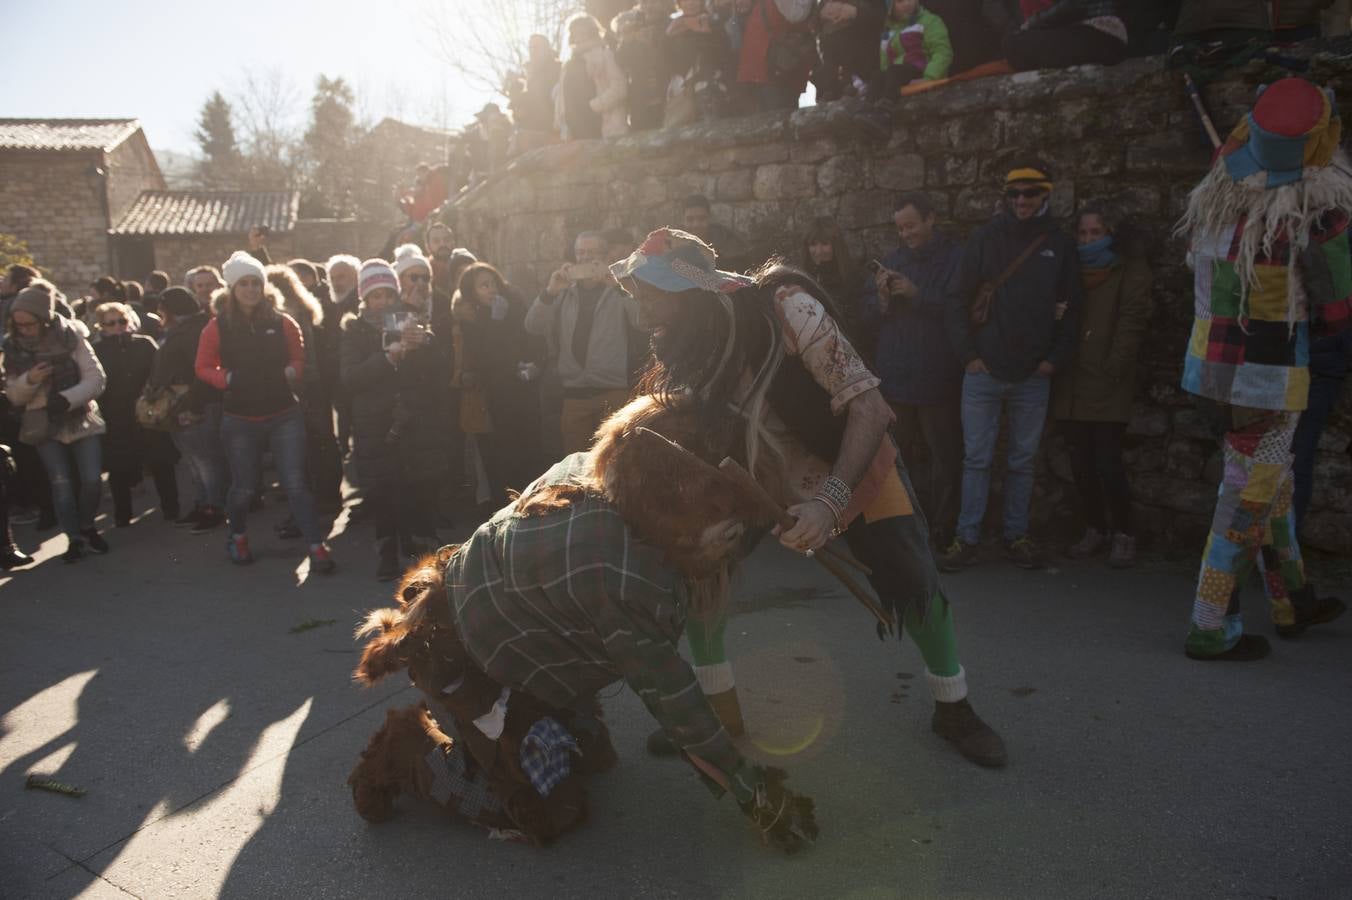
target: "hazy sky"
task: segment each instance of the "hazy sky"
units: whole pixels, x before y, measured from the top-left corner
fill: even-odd
[[[418,37],[429,21],[428,6],[440,0],[272,0],[256,3],[202,3],[191,0],[119,0],[113,4],[59,0],[0,0],[9,34],[19,36],[4,53],[0,117],[139,117],[152,147],[194,153],[193,131],[202,102],[217,87],[228,95],[244,82],[246,72],[280,68],[297,90],[299,115],[304,116],[317,74],[345,77],[358,92],[359,113],[376,120],[387,114],[428,125],[462,126],[491,97],[468,85],[439,58],[433,41]],[[464,8],[465,3],[447,0],[447,8]]]

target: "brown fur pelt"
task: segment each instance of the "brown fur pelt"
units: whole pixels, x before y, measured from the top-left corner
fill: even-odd
[[[576,711],[555,709],[520,691],[510,694],[503,731],[497,739],[489,739],[473,722],[492,711],[503,690],[468,657],[446,602],[445,565],[456,548],[446,547],[424,558],[405,574],[395,595],[396,607],[372,611],[356,634],[367,641],[353,678],[366,686],[405,669],[426,700],[423,706],[389,712],[385,726],[374,736],[349,780],[359,814],[374,822],[389,817],[394,796],[403,792],[426,797],[426,756],[433,747],[466,754],[466,769],[481,772],[508,815],[508,825],[476,818],[481,825],[518,830],[530,843],[543,844],[587,818],[587,802],[580,777],[610,768],[617,760],[598,706],[589,711],[596,728],[578,729]],[[552,717],[577,738],[580,753],[569,775],[545,797],[539,796],[520,765],[521,743],[533,725],[542,718]],[[441,730],[436,721],[452,721],[459,738],[452,742]]]
[[[680,401],[664,403],[649,395],[634,399],[604,421],[597,431],[592,451],[593,473],[591,482],[547,486],[518,501],[517,513],[526,516],[548,513],[588,495],[601,496],[614,505],[637,538],[664,550],[666,562],[695,582],[725,580],[746,529],[771,524],[749,496],[729,488],[729,482],[714,471],[688,463],[671,455],[650,453],[636,431],[641,427],[656,432],[714,467],[728,454],[728,434],[703,434],[693,409]]]

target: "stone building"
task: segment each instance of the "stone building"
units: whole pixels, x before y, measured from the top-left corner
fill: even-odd
[[[140,278],[153,269],[165,270],[176,281],[189,269],[203,264],[220,265],[235,250],[246,249],[248,231],[255,225],[266,226],[272,232],[267,245],[273,261],[280,262],[300,254],[296,251],[299,191],[247,192],[211,191],[144,191],[110,230],[118,277]]]
[[[114,269],[109,230],[146,190],[164,190],[165,182],[137,119],[26,119],[0,118],[0,232],[12,234],[25,241],[38,264],[68,295],[82,294],[93,279]]]
[[[713,200],[713,218],[733,228],[761,260],[777,252],[798,263],[805,229],[815,216],[834,215],[857,259],[880,257],[897,244],[891,213],[898,191],[926,189],[936,201],[945,227],[959,238],[989,218],[1000,198],[1003,174],[1015,154],[1038,153],[1057,171],[1052,212],[1066,218],[1088,203],[1113,206],[1153,238],[1156,309],[1142,356],[1142,377],[1126,450],[1142,529],[1149,537],[1193,555],[1210,519],[1221,465],[1219,450],[1189,398],[1178,386],[1193,308],[1193,283],[1182,244],[1170,237],[1190,190],[1209,168],[1211,152],[1177,74],[1156,58],[1133,60],[1111,68],[1093,66],[980,79],[905,98],[897,105],[886,140],[858,126],[853,101],[627,136],[613,141],[579,141],[530,151],[457,198],[453,211],[459,241],[503,269],[512,282],[531,292],[569,254],[574,235],[583,229],[626,227],[637,237],[656,227],[679,222],[681,198],[697,192]],[[1349,393],[1324,436],[1317,466],[1318,485],[1305,531],[1305,545],[1352,555],[1352,397]],[[1053,426],[1043,446],[1034,514],[1043,533],[1069,532],[1074,516],[1068,461]],[[1257,86],[1285,74],[1254,62],[1206,85],[1211,114],[1223,134],[1248,110]],[[1352,65],[1345,56],[1310,51],[1308,78],[1337,88],[1341,108],[1352,109]]]

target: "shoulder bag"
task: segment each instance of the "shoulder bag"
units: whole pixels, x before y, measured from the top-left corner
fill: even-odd
[[[1031,256],[1048,238],[1048,234],[1044,232],[1033,239],[1030,243],[1010,265],[993,281],[986,281],[979,286],[969,312],[969,322],[974,327],[984,326],[989,319],[996,292],[1008,279],[1014,275]]]

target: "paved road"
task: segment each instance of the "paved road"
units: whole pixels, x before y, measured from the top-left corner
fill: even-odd
[[[632,694],[618,693],[604,703],[623,762],[591,783],[593,821],[546,851],[489,841],[480,830],[413,806],[385,825],[369,826],[354,814],[344,780],[387,708],[416,700],[400,683],[359,690],[347,678],[356,658],[349,632],[363,610],[383,602],[366,533],[337,537],[338,577],[308,580],[297,570],[295,546],[255,539],[258,564],[242,571],[225,563],[220,537],[194,538],[150,517],[110,536],[115,552],[69,567],[54,558],[63,541],[47,540],[37,569],[0,581],[0,897],[548,896],[553,897],[1246,897],[1350,897],[1352,628],[1341,622],[1250,665],[1198,664],[1180,653],[1191,588],[1188,569],[1160,564],[1122,573],[1080,563],[1030,574],[995,561],[949,580],[974,704],[1010,743],[1012,765],[999,773],[973,768],[929,732],[923,669],[912,645],[877,642],[865,613],[806,561],[764,546],[744,574],[730,632],[753,754],[788,767],[796,787],[815,796],[823,834],[808,856],[783,860],[758,844],[729,798],[715,802],[682,764],[646,758],[641,743],[652,724]],[[89,792],[80,800],[22,788],[28,772],[41,772]],[[1252,624],[1269,633],[1256,589],[1246,599]],[[278,510],[269,508],[255,533],[269,536]]]

